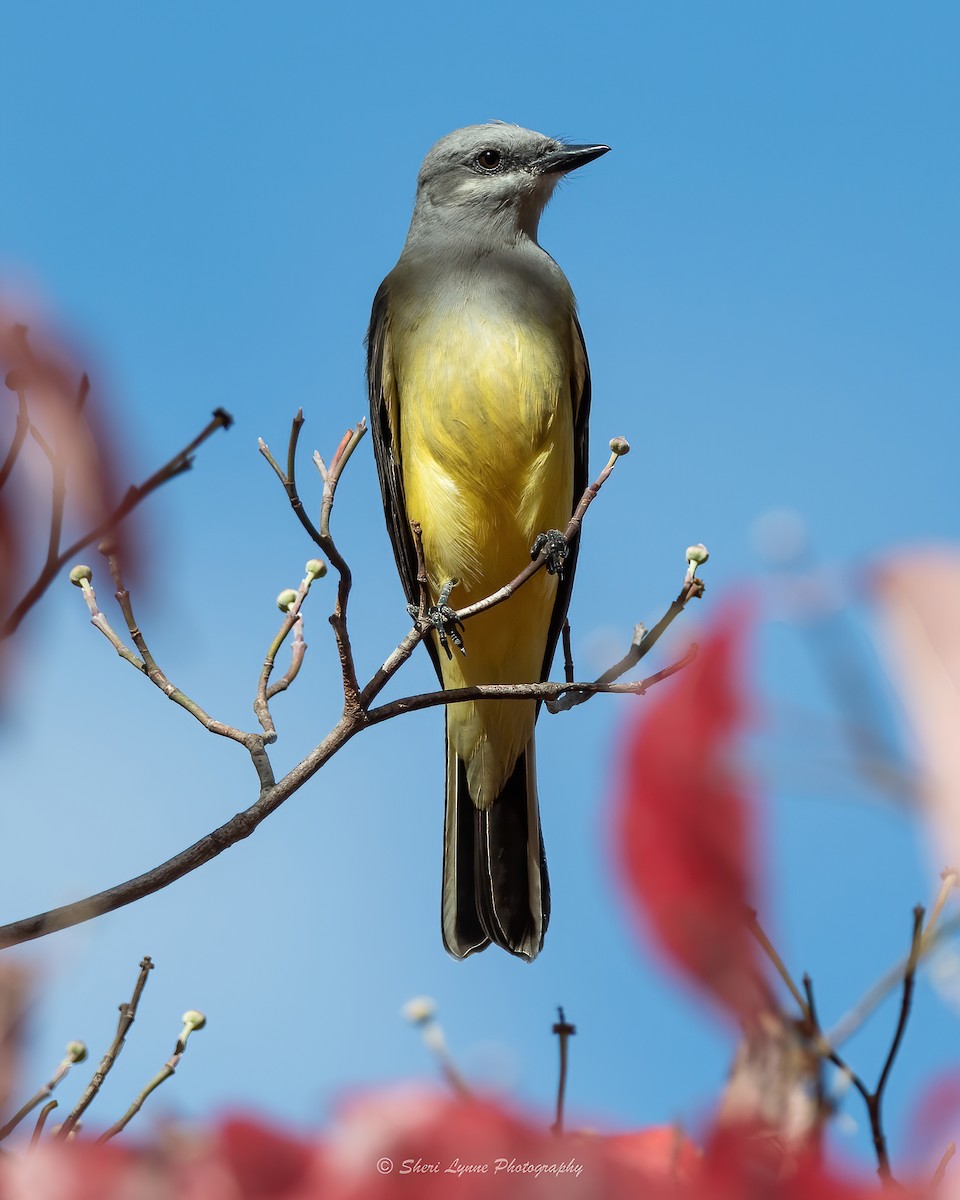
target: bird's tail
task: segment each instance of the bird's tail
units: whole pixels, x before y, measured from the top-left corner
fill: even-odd
[[[532,736],[495,801],[481,810],[474,803],[469,793],[466,765],[448,742],[442,902],[442,928],[445,947],[454,957],[464,958],[492,943],[531,962],[541,950],[550,914],[549,884],[540,825],[536,778],[534,741]]]

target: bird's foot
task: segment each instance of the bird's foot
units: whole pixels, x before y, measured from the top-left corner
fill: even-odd
[[[462,637],[463,623],[458,619],[456,611],[446,603],[458,580],[450,579],[444,585],[437,599],[437,603],[427,608],[422,618],[423,625],[436,630],[439,643],[448,659],[452,658],[450,642],[465,656],[466,652]],[[421,617],[419,607],[408,604],[407,611],[419,624]]]
[[[549,574],[556,574],[562,581],[563,575],[563,567],[569,555],[570,547],[563,533],[559,530],[554,529],[538,535],[531,549],[531,558],[535,559],[542,553],[544,557],[546,569]]]

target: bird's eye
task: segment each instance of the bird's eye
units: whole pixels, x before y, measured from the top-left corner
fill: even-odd
[[[502,155],[498,150],[492,149],[484,149],[477,157],[476,161],[478,166],[485,171],[494,171],[500,166],[502,159]]]

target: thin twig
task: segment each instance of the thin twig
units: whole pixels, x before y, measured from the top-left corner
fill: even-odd
[[[484,599],[457,611],[456,616],[459,621],[463,622],[502,603],[510,597],[533,576],[545,567],[548,557],[548,551],[545,546],[535,558],[511,581]],[[595,482],[586,488],[563,534],[565,541],[569,546],[579,534],[585,514],[609,476],[621,455],[617,453],[612,453],[607,463]]]
[[[296,481],[296,452],[301,429],[305,421],[301,407],[294,416],[288,445],[287,466],[286,473],[278,464],[263,439],[259,439],[259,450],[274,470],[285,489],[293,511],[310,538],[318,546],[322,545],[321,535],[312,522],[306,512],[298,493]]]
[[[809,1023],[811,1044],[814,1051],[830,1061],[841,1070],[863,1099],[867,1110],[878,1167],[878,1175],[885,1184],[892,1186],[895,1182],[892,1175],[882,1117],[882,1104],[891,1071],[904,1035],[911,1008],[916,972],[922,948],[924,908],[918,905],[913,911],[913,927],[910,952],[902,980],[903,988],[897,1025],[876,1086],[871,1090],[839,1054],[828,1035],[824,1035],[820,1027],[813,995],[813,987],[809,976],[803,976],[807,999],[802,1006]]]
[[[745,915],[747,927],[756,940],[798,1004],[805,1019],[810,1021],[814,1020],[809,1003],[809,989],[807,998],[801,993],[781,957],[760,925],[756,911],[752,909],[747,909]],[[804,977],[806,987],[808,977]]]
[[[108,554],[108,564],[116,588],[115,597],[123,615],[132,640],[142,658],[142,671],[153,684],[170,700],[191,714],[208,732],[239,743],[248,750],[263,787],[273,786],[274,778],[264,749],[265,739],[262,735],[248,733],[213,718],[195,701],[171,682],[156,662],[134,615],[131,596],[124,584],[120,562],[114,554]]]
[[[344,712],[358,717],[360,708],[360,689],[347,627],[347,608],[352,581],[350,569],[338,550],[329,529],[330,516],[339,479],[353,452],[367,431],[366,421],[362,419],[354,428],[345,433],[328,468],[318,453],[313,457],[323,480],[320,527],[316,528],[306,514],[296,485],[295,469],[297,445],[304,418],[300,409],[293,420],[288,447],[287,470],[281,468],[265,443],[260,439],[260,452],[267,460],[285,488],[291,506],[309,536],[323,551],[332,566],[337,570],[339,578],[336,603],[329,620],[333,628],[341,666],[344,695]]]
[[[909,954],[886,971],[867,991],[849,1012],[845,1014],[827,1034],[828,1039],[833,1046],[840,1046],[853,1035],[891,991],[902,984],[910,964]],[[928,957],[939,946],[940,942],[960,931],[960,917],[956,916],[935,926],[946,898],[945,893],[957,885],[956,870],[948,867],[942,874],[942,884],[922,937],[918,961]]]
[[[40,1111],[35,1128],[31,1137],[30,1146],[31,1151],[36,1146],[40,1139],[45,1125],[49,1116],[54,1109],[58,1107],[58,1101],[54,1099],[48,1102]]]
[[[3,463],[0,467],[0,491],[4,487],[13,470],[28,433],[30,426],[29,412],[27,405],[25,388],[20,379],[8,379],[7,387],[17,392],[18,400],[18,410],[13,437]]]
[[[651,687],[674,674],[692,662],[698,650],[694,643],[681,660],[642,680],[626,684],[587,682],[570,684],[557,682],[475,685],[418,694],[401,698],[367,710],[364,723],[371,725],[378,724],[403,714],[439,706],[484,699],[517,701],[540,700],[549,702],[571,691],[588,695],[603,694],[644,695]]]
[[[568,1064],[568,1046],[569,1038],[577,1032],[575,1026],[566,1022],[564,1011],[562,1005],[558,1009],[558,1022],[553,1025],[552,1032],[558,1037],[559,1049],[559,1071],[556,1110],[556,1118],[551,1130],[558,1136],[562,1136],[564,1129],[564,1111]]]
[[[76,1125],[96,1095],[123,1048],[127,1034],[135,1019],[138,1005],[150,972],[154,965],[149,956],[145,956],[140,965],[140,972],[130,1002],[119,1005],[120,1015],[116,1035],[87,1087],[76,1105],[61,1127],[57,1137],[65,1139]]]
[[[303,663],[308,646],[303,636],[303,620],[299,614],[293,626],[293,640],[291,644],[291,654],[290,663],[285,674],[266,689],[265,698],[268,702],[276,695],[288,689],[298,675]]]
[[[4,1140],[32,1110],[45,1101],[68,1073],[73,1065],[86,1057],[86,1049],[80,1042],[70,1043],[67,1054],[57,1068],[51,1079],[36,1092],[0,1130],[0,1141]]]
[[[868,1104],[872,1133],[878,1160],[878,1176],[888,1184],[892,1180],[886,1142],[882,1122],[882,1101],[892,1067],[904,1035],[910,1012],[923,930],[924,907],[918,905],[914,910],[911,947],[904,979],[899,1016],[894,1036],[875,1089]]]
[[[97,1139],[99,1143],[104,1143],[120,1133],[140,1110],[148,1096],[167,1079],[173,1076],[185,1052],[190,1033],[202,1027],[207,1022],[202,1013],[192,1011],[184,1014],[184,1024],[175,1046],[174,1052],[160,1070],[139,1093],[123,1116]],[[189,1020],[189,1018],[198,1018],[198,1020]]]
[[[417,565],[417,580],[419,595],[419,603],[418,622],[423,622],[430,604],[429,583],[426,571],[422,537],[422,525],[416,521],[411,521],[411,528],[415,549]]]
[[[944,1179],[947,1166],[954,1156],[956,1152],[956,1144],[952,1142],[948,1144],[941,1157],[931,1180],[930,1189],[932,1191],[938,1187]]]
[[[420,620],[377,671],[359,695],[360,706],[366,709],[409,657],[431,627]],[[461,623],[505,601],[546,565],[546,551],[541,551],[535,559],[528,564],[512,580],[481,600],[455,613],[456,620]],[[621,455],[613,453],[595,482],[586,488],[563,534],[568,546],[578,534],[587,510],[597,495]],[[422,546],[418,551],[418,573],[426,574],[421,562]]]
[[[359,715],[361,707],[360,688],[347,626],[347,610],[352,581],[350,568],[336,546],[329,527],[332,508],[338,483],[352,454],[367,431],[366,421],[362,419],[353,429],[346,432],[327,470],[318,455],[314,457],[324,482],[320,524],[321,546],[338,575],[337,595],[334,609],[329,618],[334,635],[340,661],[344,696],[344,712]]]
[[[823,1065],[823,1054],[817,1056],[814,1092],[814,1100],[816,1108],[817,1119],[813,1132],[815,1150],[819,1156],[822,1149],[824,1122],[831,1112],[831,1107],[827,1099]],[[799,1031],[809,1039],[819,1030],[819,1024],[811,977],[806,972],[802,979],[806,1001],[807,1020]]]
[[[931,939],[935,925],[950,895],[960,881],[960,875],[956,867],[948,867],[941,872],[941,885],[923,931],[922,941],[924,945]]]
[[[211,421],[192,442],[140,485],[130,487],[124,497],[111,513],[52,559],[48,558],[35,581],[0,626],[0,639],[4,639],[16,632],[27,613],[39,600],[63,566],[75,558],[81,550],[113,531],[148,495],[170,480],[190,469],[192,462],[192,452],[218,429],[229,427],[234,419],[224,409],[216,409]]]
[[[572,652],[571,635],[571,630],[569,620],[565,618],[562,628],[562,643],[564,663],[564,676],[565,680],[568,684],[572,684],[575,679],[575,670]]]
[[[633,667],[650,651],[673,621],[683,612],[687,603],[692,599],[701,597],[705,589],[704,581],[688,573],[680,592],[660,621],[649,631],[641,624],[636,625],[630,648],[622,659],[597,679],[597,684],[608,684],[619,678]],[[548,711],[554,713],[567,710],[588,699],[588,695],[580,694],[562,698],[556,702],[547,704]]]
[[[266,745],[276,741],[276,729],[268,703],[275,695],[289,687],[299,672],[307,647],[302,634],[303,624],[300,610],[314,580],[326,572],[326,565],[319,560],[310,560],[307,565],[307,571],[286,611],[286,615],[266,654],[259,678],[253,709],[264,732],[263,740]],[[277,683],[269,685],[277,654],[291,631],[294,632],[290,666],[285,674]],[[315,570],[310,569],[315,563]]]

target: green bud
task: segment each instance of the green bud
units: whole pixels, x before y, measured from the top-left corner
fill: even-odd
[[[93,574],[92,570],[89,566],[82,564],[78,564],[69,572],[69,579],[75,586],[82,587],[84,582],[89,583],[92,579]]]
[[[612,453],[618,456],[623,456],[629,453],[630,449],[630,445],[626,438],[622,437],[615,437],[609,441],[609,447]]]
[[[706,562],[709,557],[709,553],[706,547],[702,543],[688,547],[686,551],[686,560],[690,563],[694,563],[700,565]]]
[[[279,609],[284,612],[287,612],[292,604],[294,604],[297,598],[297,591],[288,588],[283,590],[277,597],[276,603]]]
[[[72,1041],[67,1044],[66,1051],[66,1055],[74,1063],[82,1063],[88,1056],[88,1051],[86,1045],[81,1041]]]
[[[325,576],[328,570],[326,562],[320,559],[311,559],[306,564],[305,569],[306,573],[314,578],[321,578]]]
[[[202,1029],[206,1023],[206,1016],[198,1010],[188,1010],[183,1014],[182,1019],[183,1024],[195,1030]]]

